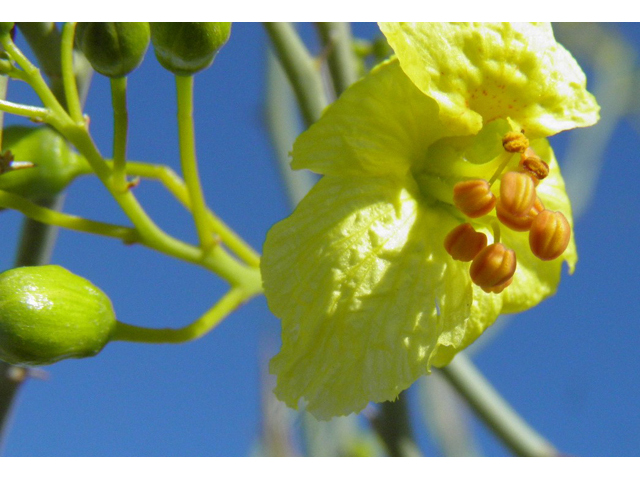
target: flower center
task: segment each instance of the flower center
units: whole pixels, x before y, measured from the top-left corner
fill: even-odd
[[[529,141],[523,132],[509,132],[501,139],[504,151],[500,156],[498,167],[489,180],[478,178],[460,181],[453,186],[453,204],[467,217],[474,219],[486,216],[495,208],[498,222],[492,221],[494,241],[488,246],[485,234],[476,231],[470,223],[465,223],[452,230],[446,238],[444,244],[446,250],[455,260],[471,262],[470,271],[471,280],[488,293],[500,293],[511,284],[517,265],[515,252],[500,242],[500,224],[512,230],[522,232],[528,231],[531,251],[539,258],[546,261],[558,258],[566,249],[569,243],[571,231],[568,221],[562,213],[546,210],[537,195],[536,187],[549,173],[549,167],[529,146]],[[518,171],[504,171],[515,153],[520,155]],[[500,178],[500,194],[497,198],[491,190],[492,184]]]

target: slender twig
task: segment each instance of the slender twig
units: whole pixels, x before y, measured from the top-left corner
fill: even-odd
[[[499,394],[476,368],[464,353],[459,353],[451,363],[440,370],[444,376],[465,400],[478,416],[515,455],[522,456],[555,456],[559,455],[558,451],[545,439],[525,422],[515,411]]]
[[[318,64],[306,48],[293,26],[289,23],[265,23],[264,26],[270,38],[275,51],[285,70],[296,95],[304,120],[308,126],[318,119],[327,104],[326,96]]]
[[[182,343],[200,338],[214,328],[230,313],[236,309],[251,296],[241,288],[232,288],[209,310],[201,317],[193,323],[178,329],[167,328],[163,329],[140,327],[118,322],[111,341],[124,341],[150,343]]]
[[[353,41],[350,24],[345,22],[321,22],[317,24],[318,30],[323,43],[328,52],[328,64],[336,94],[338,96],[358,79],[357,61],[353,47]]]
[[[126,171],[127,140],[128,130],[128,121],[127,98],[126,94],[127,86],[127,77],[110,78],[114,124],[113,147],[113,182],[115,189],[123,191],[127,188]]]
[[[64,90],[67,104],[67,108],[72,119],[79,124],[83,123],[82,107],[79,92],[76,83],[74,68],[74,41],[76,22],[67,22],[63,28],[61,43],[61,64]]]
[[[394,457],[415,456],[421,456],[420,451],[415,442],[410,422],[406,391],[403,391],[394,402],[385,402],[380,405],[380,412],[371,419],[371,423],[374,428],[384,443],[390,456]]]
[[[201,248],[206,252],[215,246],[214,239],[209,230],[206,217],[207,208],[200,180],[196,158],[195,141],[195,134],[193,120],[193,76],[185,76],[175,75],[176,84],[178,113],[178,127],[181,165],[183,175],[189,195],[194,220]]]

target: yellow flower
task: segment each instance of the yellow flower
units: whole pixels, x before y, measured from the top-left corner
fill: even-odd
[[[534,199],[551,212],[560,211],[572,226],[570,206],[555,157],[544,136],[596,122],[598,108],[574,59],[554,41],[549,26],[461,26],[432,24],[412,25],[384,24],[380,26],[399,57],[383,63],[350,88],[294,144],[292,168],[307,168],[324,176],[289,217],[275,225],[267,235],[261,267],[268,306],[282,321],[282,351],[271,361],[271,372],[277,375],[276,395],[294,409],[303,398],[309,411],[321,420],[362,410],[370,402],[392,400],[433,366],[445,366],[456,353],[472,343],[500,314],[520,311],[534,306],[557,289],[563,260],[573,269],[577,258],[573,241],[554,216],[535,228],[534,251],[558,253],[560,240],[569,239],[557,258],[543,261],[532,253],[528,231],[515,231],[491,209],[470,218],[454,205],[454,187],[462,182],[481,179],[498,198],[504,173],[519,172],[528,178],[505,183],[503,196],[515,192],[512,203],[526,209]],[[465,222],[486,237],[491,251],[473,252],[474,264],[454,259],[444,246],[448,234]],[[548,176],[540,180],[521,165],[526,156],[536,165],[548,165]],[[502,144],[510,135],[518,137],[517,146]],[[485,282],[500,277],[498,288]]]

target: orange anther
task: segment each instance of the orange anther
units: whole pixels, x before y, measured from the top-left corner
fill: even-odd
[[[507,172],[501,177],[500,194],[500,201],[504,210],[513,216],[520,216],[527,215],[535,203],[536,195],[535,185],[532,179],[526,174],[515,172]]]
[[[499,285],[490,288],[485,290],[487,293],[496,293],[496,294],[500,293],[512,283],[513,279],[513,277],[511,277],[505,282]]]
[[[494,207],[496,203],[496,197],[491,191],[489,183],[483,179],[475,179],[458,182],[453,189],[453,201],[457,208],[470,218],[475,218],[483,216],[490,212]]]
[[[525,151],[529,146],[529,141],[527,137],[522,133],[518,132],[508,132],[502,139],[502,143],[504,148],[507,152],[514,153],[521,153]]]
[[[571,228],[567,219],[561,212],[557,212],[545,210],[538,214],[532,223],[529,235],[529,242],[531,250],[535,255],[542,260],[552,260],[559,257],[566,249],[569,243],[571,235]]]
[[[541,180],[542,180],[548,176],[550,170],[548,164],[545,162],[529,148],[521,155],[520,167],[523,173],[525,173],[532,177],[536,185]]]
[[[485,292],[490,293],[492,288],[500,286],[513,277],[517,265],[515,252],[500,243],[494,243],[484,248],[474,259],[470,267],[470,275],[473,282],[482,288]]]
[[[530,230],[532,222],[539,213],[544,210],[544,206],[539,198],[536,196],[533,206],[527,214],[522,216],[514,216],[504,209],[499,198],[496,208],[497,217],[500,221],[503,224],[512,230],[517,231],[526,231]]]
[[[487,246],[487,238],[485,234],[481,232],[476,232],[469,223],[465,223],[453,229],[447,236],[444,242],[444,246],[447,251],[454,259],[467,262],[473,260],[480,251]]]

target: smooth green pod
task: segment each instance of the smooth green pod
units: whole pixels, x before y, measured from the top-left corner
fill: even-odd
[[[210,66],[219,49],[226,43],[230,35],[231,27],[231,22],[150,22],[151,32],[151,39],[157,59],[163,67],[177,75],[190,76]]]
[[[97,72],[108,77],[115,78],[125,76],[139,66],[143,59],[148,47],[150,39],[150,31],[148,22],[78,22],[76,29],[76,43]]]
[[[50,127],[35,127],[14,125],[6,128],[3,132],[3,151],[10,150],[15,162],[29,162],[35,165],[31,168],[20,169],[6,172],[0,175],[0,189],[26,197],[32,200],[38,200],[52,197],[67,187],[70,183],[80,172],[84,163],[80,157],[72,153],[65,139],[58,133]]]
[[[109,341],[117,323],[110,299],[99,289],[89,281],[57,265],[48,265],[15,268],[0,274],[0,359],[12,364],[30,366],[45,365],[69,358],[82,358],[97,355]]]

